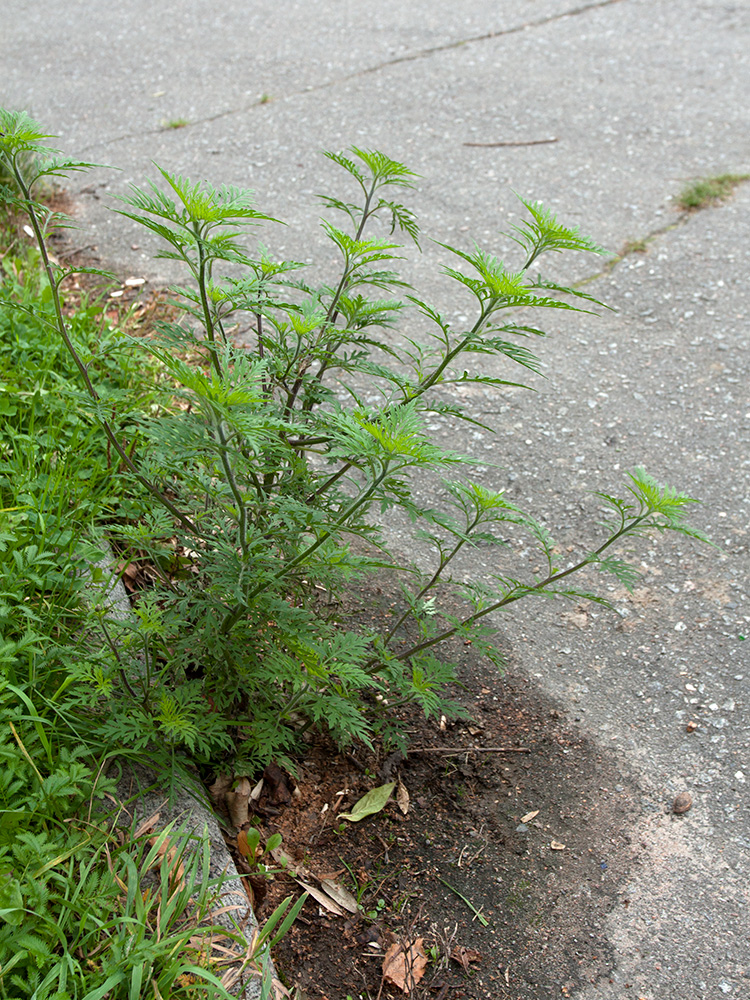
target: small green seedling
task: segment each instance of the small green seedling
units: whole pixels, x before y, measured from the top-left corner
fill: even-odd
[[[373,908],[364,912],[367,919],[374,921],[382,914],[386,907],[386,902],[384,898],[379,898],[374,908]]]
[[[630,240],[625,243],[620,256],[624,257],[634,253],[646,253],[648,249],[648,239],[642,238],[643,239]]]
[[[262,874],[273,875],[278,871],[270,869],[261,863],[261,858],[267,855],[280,846],[283,838],[279,833],[271,835],[263,848],[260,842],[260,831],[255,827],[251,827],[246,831],[242,831],[238,834],[237,841],[238,850],[247,862],[250,868]]]
[[[183,128],[190,124],[190,121],[185,118],[180,117],[168,120],[163,122],[163,128],[168,129],[175,130]]]

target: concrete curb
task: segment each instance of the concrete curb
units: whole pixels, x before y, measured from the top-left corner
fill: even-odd
[[[115,758],[109,764],[110,775],[118,767],[117,786],[121,809],[118,827],[136,825],[158,814],[157,832],[172,823],[189,831],[196,839],[196,850],[208,840],[210,856],[209,872],[212,879],[223,877],[221,888],[209,917],[210,921],[230,931],[238,932],[245,937],[247,954],[259,926],[235,865],[228,851],[214,813],[195,797],[188,788],[182,788],[171,798],[163,792],[163,782],[157,772],[138,764]],[[114,556],[110,553],[92,567],[98,569],[100,580],[89,584],[93,604],[104,608],[107,618],[118,621],[133,619],[129,599],[122,582],[113,571]],[[236,974],[236,980],[227,988],[239,1000],[264,1000],[269,995],[263,992],[263,979],[278,985],[278,977],[270,955],[266,955],[261,968],[242,967],[242,955],[238,950],[238,962],[231,968]]]

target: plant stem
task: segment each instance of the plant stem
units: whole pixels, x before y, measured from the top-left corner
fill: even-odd
[[[198,272],[198,284],[204,318],[204,324],[208,341],[208,348],[215,371],[219,378],[223,378],[223,373],[216,346],[214,326],[206,291],[206,279],[207,263],[203,243],[203,239],[199,224],[195,222],[193,227],[197,248],[199,265]]]
[[[650,515],[651,510],[635,518],[630,524],[622,527],[598,548],[576,564],[563,571],[550,575],[539,583],[529,586],[518,585],[504,597],[468,617],[459,625],[451,627],[433,638],[424,641],[393,657],[396,661],[403,661],[454,636],[461,630],[489,614],[517,601],[530,594],[541,592],[550,585],[556,583],[595,561],[598,556],[625,534],[634,530]],[[377,672],[372,669],[380,663],[377,658],[372,658],[364,668],[371,672]]]
[[[220,416],[216,415],[216,431],[220,445],[219,451],[223,468],[232,493],[237,504],[239,537],[240,545],[242,551],[243,561],[247,560],[248,553],[247,538],[247,511],[244,498],[237,484],[228,453],[228,441],[226,437]]]
[[[396,622],[389,630],[383,641],[384,645],[388,644],[398,629],[415,611],[414,605],[437,583],[445,568],[456,555],[468,540],[468,538],[461,538],[447,557],[441,557],[440,562],[429,582],[424,586],[414,598],[414,603],[408,607]],[[470,534],[480,521],[480,515],[477,515],[471,525],[467,526],[466,535]]]
[[[87,391],[92,400],[98,404],[101,400],[88,374],[87,368],[77,351],[68,333],[62,310],[59,294],[59,287],[53,267],[47,252],[46,244],[30,192],[21,172],[14,161],[13,167],[16,180],[22,192],[31,224],[33,228],[53,297],[53,305],[57,321],[57,328],[84,382]],[[200,536],[199,528],[155,486],[140,472],[118,440],[109,422],[97,413],[101,425],[109,443],[117,453],[121,461],[144,487],[190,532]]]
[[[388,475],[390,463],[386,460],[383,464],[382,472],[375,478],[368,489],[348,507],[332,525],[330,529],[323,532],[319,538],[272,576],[273,584],[283,579],[298,565],[303,562],[331,537],[345,524],[347,520],[369,501],[379,486]],[[227,634],[239,619],[249,603],[270,584],[262,583],[247,595],[245,602],[241,605],[237,605],[225,618],[220,628],[220,634]]]

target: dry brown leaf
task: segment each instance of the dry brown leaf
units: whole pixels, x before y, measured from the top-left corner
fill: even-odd
[[[404,815],[408,814],[410,799],[409,793],[406,787],[399,777],[396,793],[396,800],[399,808]]]
[[[331,879],[321,877],[320,882],[323,889],[333,900],[346,910],[355,914],[359,912],[359,908],[355,897],[339,883]]]
[[[241,830],[236,837],[237,848],[241,856],[246,859],[250,859],[251,849],[247,839],[247,833],[245,830]],[[251,862],[251,865],[255,860],[254,856]]]
[[[481,954],[476,950],[457,945],[452,950],[450,955],[451,959],[461,964],[465,972],[470,972],[470,962],[480,963],[482,959]]]
[[[329,896],[324,892],[311,884],[305,882],[300,879],[297,883],[302,887],[322,906],[330,912],[340,916],[346,915],[339,905]]]
[[[589,618],[587,612],[580,610],[562,613],[559,617],[573,626],[580,629],[586,628],[589,622]]]
[[[225,795],[225,799],[230,819],[234,826],[241,827],[249,822],[249,804],[252,788],[248,778],[244,777],[239,779],[234,791],[227,791]]]
[[[520,822],[524,824],[528,823],[532,820],[539,814],[540,810],[536,810],[528,813],[521,817]]]
[[[424,938],[419,938],[407,946],[402,943],[397,942],[391,945],[386,952],[383,965],[383,977],[407,994],[411,993],[424,975],[428,963],[428,959],[422,946]]]
[[[169,876],[168,880],[171,891],[183,884],[184,878],[184,866],[180,860],[175,866],[176,847],[170,845],[170,841],[168,837],[163,837],[159,843],[159,836],[154,836],[149,839],[150,846],[157,846],[157,859],[163,863],[166,861]]]
[[[217,775],[216,780],[208,787],[208,791],[214,803],[224,805],[226,793],[231,790],[233,782],[233,777],[229,774]]]
[[[141,821],[137,827],[134,834],[134,839],[137,839],[147,833],[151,833],[156,827],[160,819],[160,813],[157,811],[147,818]]]

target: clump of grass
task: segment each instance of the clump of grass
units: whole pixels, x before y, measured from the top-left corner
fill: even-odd
[[[163,123],[163,127],[167,129],[172,129],[174,130],[183,128],[190,124],[190,121],[185,118],[180,117],[168,120]]]
[[[728,199],[739,184],[750,180],[750,174],[724,174],[715,177],[707,178],[700,178],[690,182],[683,190],[677,200],[678,206],[684,210],[698,210]]]
[[[626,241],[621,252],[621,257],[624,257],[634,253],[646,253],[648,250],[648,238],[639,239]]]

